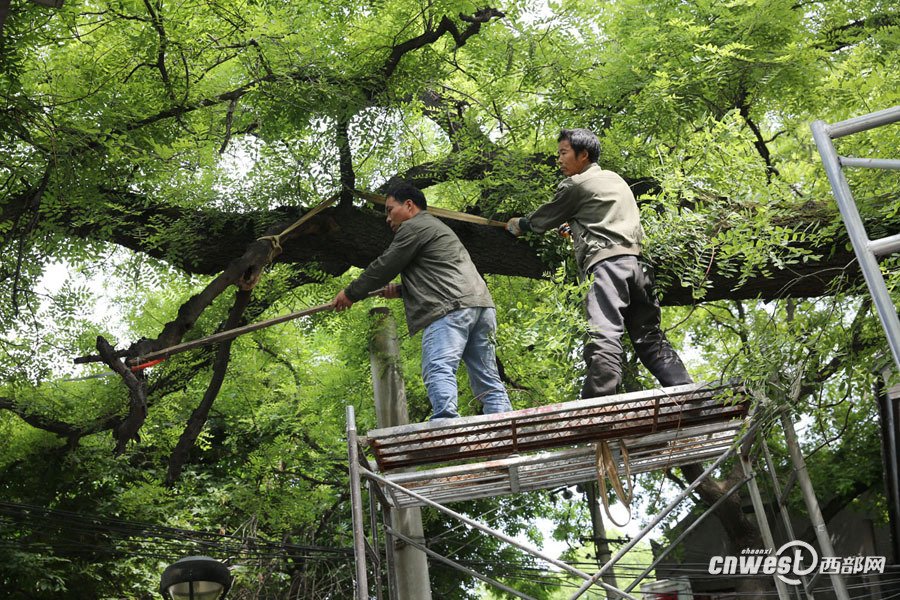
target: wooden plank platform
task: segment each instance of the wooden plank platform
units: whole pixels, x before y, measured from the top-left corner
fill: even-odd
[[[742,389],[734,384],[717,382],[671,387],[556,404],[504,413],[435,421],[369,431],[362,442],[370,447],[379,470],[386,473],[396,470],[451,461],[481,459],[570,446],[583,443],[684,428],[690,426],[742,418],[750,406]]]
[[[369,446],[378,468],[388,479],[437,502],[458,501],[568,485],[597,479],[593,442],[608,440],[622,475],[624,470],[618,443],[621,439],[628,451],[632,474],[697,462],[721,455],[734,441],[750,406],[743,389],[732,382],[716,382],[664,388],[564,403],[498,414],[437,421],[369,431],[360,441]],[[417,506],[421,503],[400,492],[389,494],[397,507]],[[452,462],[452,466],[436,466]]]

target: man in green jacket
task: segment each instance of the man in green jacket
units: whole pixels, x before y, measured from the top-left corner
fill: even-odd
[[[558,161],[565,178],[559,185],[553,200],[543,205],[526,217],[509,219],[507,230],[517,236],[526,232],[543,233],[567,222],[571,229],[578,269],[592,280],[586,304],[591,336],[584,349],[587,374],[582,391],[583,398],[615,394],[622,377],[622,335],[627,331],[638,356],[651,373],[665,386],[691,383],[692,379],[661,329],[659,304],[654,291],[652,269],[640,259],[644,234],[636,201],[627,183],[616,173],[601,169],[596,163],[599,157],[600,142],[588,129],[563,129],[558,137]]]
[[[410,185],[401,183],[388,192],[385,205],[387,222],[396,235],[384,253],[369,265],[360,276],[334,298],[332,306],[336,310],[344,310],[374,290],[387,284],[398,275],[402,274],[402,287],[392,284],[386,288],[385,297],[402,297],[410,336],[422,329],[422,375],[433,410],[431,420],[458,417],[456,372],[461,358],[465,362],[473,395],[482,402],[484,414],[511,411],[511,405],[498,373],[493,337],[496,326],[496,311],[487,287],[462,243],[449,227],[428,212],[424,193]]]

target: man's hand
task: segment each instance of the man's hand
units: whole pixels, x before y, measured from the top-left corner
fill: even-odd
[[[519,225],[519,221],[521,217],[515,217],[508,220],[506,226],[506,230],[515,236],[522,236],[523,232]]]
[[[379,296],[384,298],[393,299],[400,298],[402,294],[402,286],[399,284],[391,283],[387,285],[380,291]]]
[[[346,295],[345,291],[343,290],[337,294],[333,300],[331,306],[333,311],[342,311],[347,309],[351,307],[354,302],[349,299]]]

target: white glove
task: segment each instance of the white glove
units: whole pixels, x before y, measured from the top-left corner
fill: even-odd
[[[512,234],[516,236],[520,236],[523,232],[519,225],[520,217],[516,217],[509,219],[506,225],[506,230]]]

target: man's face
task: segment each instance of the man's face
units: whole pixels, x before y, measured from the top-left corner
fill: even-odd
[[[587,150],[583,150],[576,155],[570,144],[569,140],[564,139],[558,142],[558,161],[561,170],[564,176],[569,177],[582,172],[590,163]]]
[[[385,203],[386,220],[392,231],[396,232],[402,222],[406,221],[413,216],[412,210],[415,205],[412,200],[407,200],[399,203],[393,196],[388,196]]]

